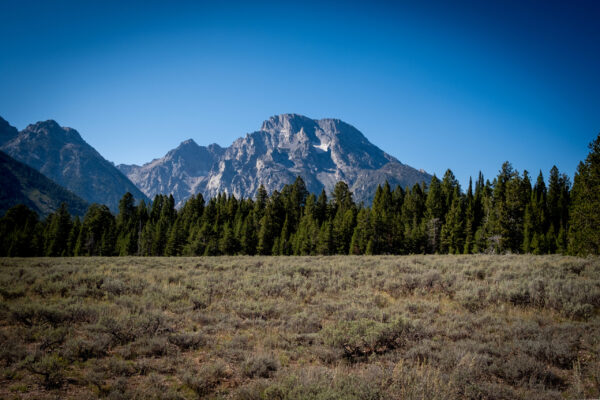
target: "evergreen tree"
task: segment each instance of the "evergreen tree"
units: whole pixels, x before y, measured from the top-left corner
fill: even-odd
[[[356,218],[357,222],[351,239],[349,253],[355,255],[366,254],[369,241],[373,237],[372,230],[373,225],[371,219],[371,211],[367,208],[361,208]]]
[[[474,245],[476,228],[475,198],[473,193],[472,184],[472,178],[469,179],[469,184],[465,200],[464,231],[465,240],[464,247],[461,251],[465,254],[469,254],[473,251]]]
[[[328,220],[323,223],[319,232],[316,250],[317,253],[323,255],[328,255],[333,254],[334,249],[333,234],[332,223]]]
[[[223,228],[223,233],[219,243],[219,249],[222,254],[230,255],[234,255],[238,252],[239,244],[229,223],[230,222],[226,222]]]
[[[66,203],[62,203],[58,210],[54,213],[49,215],[46,222],[47,226],[45,232],[45,256],[69,256],[68,240],[72,227],[71,217],[68,211]]]
[[[372,234],[372,254],[388,254],[393,253],[395,249],[394,221],[392,213],[393,209],[393,202],[391,189],[387,181],[383,186],[378,186],[375,194],[371,211],[371,220],[373,225],[371,230]]]
[[[170,228],[164,254],[167,256],[177,256],[182,254],[182,250],[185,243],[186,236],[183,228],[183,224],[181,219],[177,219],[174,224]]]
[[[426,224],[424,221],[426,194],[424,188],[420,185],[416,184],[406,193],[402,207],[402,216],[401,223],[404,228],[404,246],[407,253],[414,254],[425,253],[427,246],[427,239]]]
[[[116,218],[117,235],[116,248],[117,253],[122,256],[135,254],[138,246],[138,234],[137,217],[138,217],[133,196],[131,193],[127,192],[121,199],[119,203],[119,212]]]
[[[459,254],[463,252],[464,248],[464,225],[465,221],[464,212],[464,201],[459,192],[459,187],[455,185],[452,203],[446,217],[446,222],[442,228],[441,235],[441,248],[444,253]]]
[[[327,196],[324,189],[323,189],[320,194],[317,200],[315,207],[315,217],[317,220],[319,226],[321,226],[324,221],[329,218],[328,213],[328,203]]]
[[[250,211],[247,216],[243,221],[242,226],[242,232],[240,241],[241,253],[249,255],[255,255],[257,246],[258,242],[258,239],[255,227],[255,219],[253,211]]]
[[[71,256],[75,255],[75,250],[80,232],[81,228],[81,221],[77,215],[73,221],[71,230],[68,237],[67,244],[67,254]]]
[[[261,184],[257,191],[255,204],[254,211],[257,220],[261,220],[263,216],[266,206],[268,198],[267,192],[263,185]]]
[[[590,151],[584,162],[580,162],[576,171],[571,195],[572,201],[570,212],[570,225],[568,239],[569,252],[575,255],[600,254],[600,208],[600,133],[597,138],[589,145]]]
[[[318,222],[315,216],[316,208],[316,199],[313,193],[307,197],[306,203],[303,214],[301,218],[294,242],[294,255],[312,255],[316,253],[316,247],[319,230]]]
[[[446,200],[443,195],[441,183],[438,178],[434,175],[430,183],[426,203],[426,219],[427,235],[428,239],[427,244],[427,251],[431,253],[437,253],[440,249],[440,238],[441,228],[444,220],[445,202]]]
[[[11,257],[31,257],[41,255],[42,249],[41,226],[38,219],[38,215],[24,205],[16,205],[7,211],[4,216],[0,219],[0,236],[2,239],[0,242],[0,255]]]
[[[260,229],[258,234],[258,238],[257,253],[261,255],[270,255],[275,241],[275,236],[274,232],[275,230],[273,218],[270,212],[266,212],[262,218],[260,222]]]
[[[109,256],[114,255],[115,245],[115,219],[106,205],[92,204],[89,208],[83,220],[76,248],[76,255],[103,256]]]
[[[136,214],[136,236],[137,240],[136,253],[134,254],[141,255],[148,255],[144,250],[146,248],[150,248],[150,244],[142,242],[142,234],[147,223],[149,219],[149,216],[146,204],[145,204],[144,200],[141,200],[137,207]]]
[[[441,189],[443,201],[443,210],[442,215],[446,215],[450,208],[454,198],[454,194],[461,192],[459,183],[452,171],[449,168],[445,173],[441,183]],[[454,189],[458,189],[457,191]]]

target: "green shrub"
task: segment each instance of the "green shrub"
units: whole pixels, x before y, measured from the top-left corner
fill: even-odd
[[[221,361],[210,363],[204,365],[198,370],[194,372],[192,371],[185,371],[182,377],[182,380],[187,386],[193,390],[200,396],[204,396],[208,394],[221,382],[230,376],[230,373],[225,363]]]
[[[56,353],[52,353],[50,354],[37,354],[27,357],[24,362],[24,367],[32,373],[43,376],[43,385],[48,389],[58,388],[63,385],[65,378],[65,369],[68,363]]]
[[[342,321],[334,325],[329,325],[321,331],[324,343],[332,347],[342,348],[348,358],[354,358],[367,356],[374,353],[381,354],[402,346],[409,340],[418,339],[420,335],[413,325],[403,320],[399,320],[387,323],[383,323],[366,319],[361,319],[357,321]]]
[[[169,342],[178,347],[182,350],[195,350],[207,344],[207,338],[203,333],[197,332],[182,332],[180,333],[173,333],[168,335]]]
[[[274,359],[272,355],[253,355],[248,358],[244,363],[242,368],[245,376],[251,378],[259,377],[262,378],[269,378],[272,374],[278,370],[279,364],[276,359]]]
[[[92,358],[98,358],[106,356],[110,345],[111,340],[109,336],[105,334],[99,334],[92,338],[82,337],[78,337],[70,338],[65,344],[63,352],[65,358],[72,360],[76,360],[85,361]]]

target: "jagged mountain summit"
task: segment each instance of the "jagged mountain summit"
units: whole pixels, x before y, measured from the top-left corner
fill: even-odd
[[[224,148],[214,144],[207,147],[198,145],[191,139],[184,142],[161,158],[152,161],[142,166],[132,165],[119,165],[118,168],[150,198],[157,194],[173,194],[176,204],[180,205],[193,194],[201,193],[206,197],[212,197],[222,192],[241,197],[253,197],[261,184],[270,192],[294,181],[297,176],[303,177],[309,191],[318,193],[324,188],[329,193],[337,181],[344,180],[353,192],[356,201],[370,202],[377,186],[387,180],[391,185],[410,186],[423,181],[429,183],[431,175],[404,164],[369,142],[363,134],[352,126],[338,119],[327,119],[315,120],[296,114],[281,114],[263,122],[261,129],[236,140],[231,146]]]
[[[4,119],[0,118],[0,149],[15,159],[31,167],[88,202],[105,204],[114,211],[118,211],[118,203],[121,197],[128,191],[132,193],[137,200],[148,200],[144,194],[122,173],[111,163],[105,159],[91,146],[83,140],[78,132],[71,128],[59,126],[55,121],[51,120],[36,123],[28,126],[23,130],[17,133],[15,128],[11,127]]]

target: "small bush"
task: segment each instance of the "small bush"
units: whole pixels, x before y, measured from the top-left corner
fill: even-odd
[[[182,350],[195,350],[207,344],[207,339],[205,335],[201,333],[187,332],[183,332],[181,333],[173,333],[168,336],[169,342],[177,346]]]
[[[64,371],[68,363],[56,353],[50,354],[37,354],[33,356],[29,356],[25,361],[25,368],[32,373],[43,376],[43,385],[48,389],[58,388],[63,385],[65,378]]]
[[[415,338],[416,331],[412,325],[403,320],[399,320],[388,323],[383,323],[365,319],[361,319],[357,321],[343,321],[335,325],[331,325],[322,330],[322,337],[325,344],[335,347],[342,348],[348,358],[354,358],[367,356],[374,353],[381,354],[404,345],[406,341]]]
[[[19,339],[13,336],[8,336],[4,333],[0,333],[0,361],[2,361],[5,366],[9,366],[24,359],[27,355],[26,349]]]
[[[65,358],[72,360],[78,360],[85,361],[92,358],[98,358],[106,356],[111,342],[110,337],[104,334],[100,334],[93,338],[80,337],[72,338],[65,343],[64,354]]]
[[[269,378],[272,374],[278,370],[279,366],[278,362],[272,356],[268,355],[259,355],[250,357],[243,363],[243,371],[244,375],[250,378],[260,377],[261,378]]]
[[[181,379],[187,386],[193,390],[200,396],[204,396],[208,394],[222,381],[230,376],[231,374],[226,364],[221,361],[216,362],[203,365],[198,371],[194,372],[186,371]]]

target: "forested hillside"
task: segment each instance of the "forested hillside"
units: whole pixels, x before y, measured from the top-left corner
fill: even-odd
[[[241,199],[221,194],[206,202],[200,194],[189,199],[180,210],[176,210],[173,196],[157,195],[149,207],[142,201],[136,206],[133,196],[128,193],[120,200],[118,213],[115,217],[106,206],[93,204],[82,221],[70,218],[64,207],[41,223],[34,212],[22,207],[9,210],[0,222],[0,234],[5,239],[0,245],[0,254],[11,256],[60,255],[132,255],[155,256],[244,254],[277,255],[347,254],[486,253],[548,253],[595,254],[599,253],[600,161],[600,136],[590,146],[590,155],[579,165],[572,190],[570,179],[553,166],[547,184],[541,172],[534,180],[527,172],[519,173],[507,161],[492,182],[481,175],[463,191],[450,169],[441,180],[434,176],[428,188],[424,183],[409,188],[391,187],[387,182],[377,188],[371,208],[355,203],[347,184],[339,181],[329,196],[323,191],[318,197],[308,192],[302,178],[269,195],[261,185],[255,199]]]
[[[16,160],[0,150],[0,169],[2,173],[0,177],[0,215],[4,214],[10,208],[18,204],[24,204],[41,215],[45,216],[58,209],[63,202],[67,203],[71,212],[75,215],[84,215],[89,204],[76,195],[51,180],[34,169]]]

